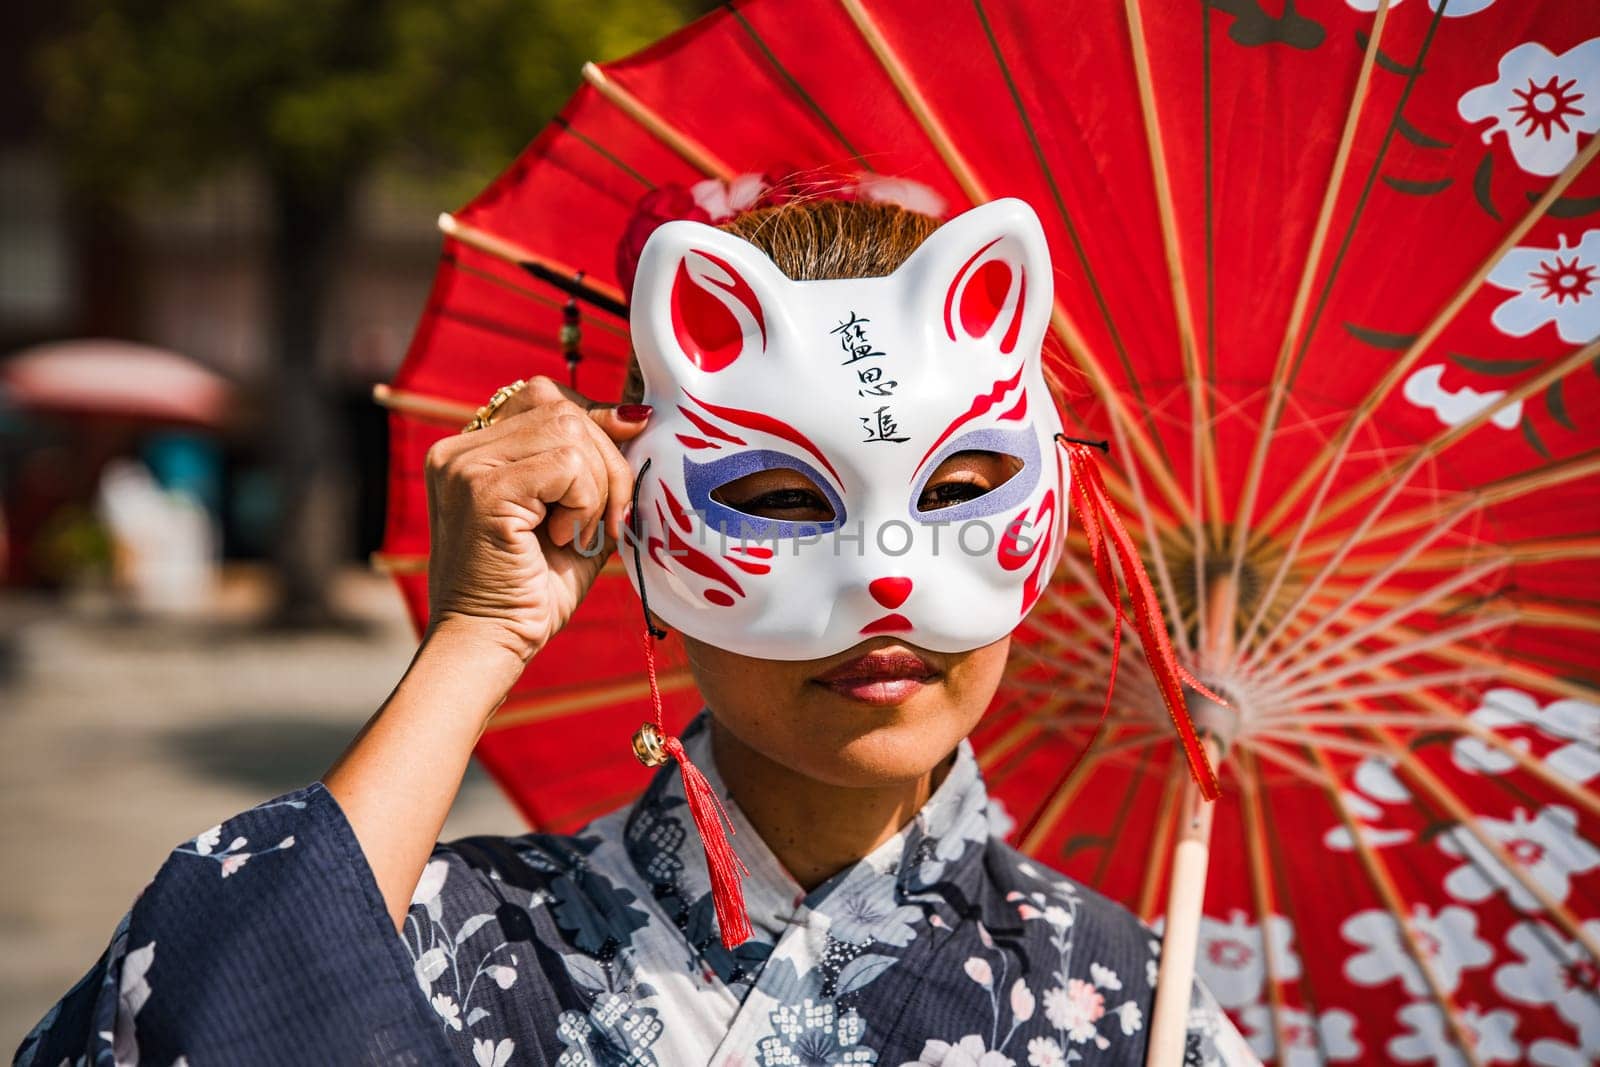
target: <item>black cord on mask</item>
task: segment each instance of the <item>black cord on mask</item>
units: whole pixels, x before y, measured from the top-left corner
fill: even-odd
[[[640,551],[642,536],[642,524],[639,511],[639,497],[644,477],[651,464],[651,460],[647,458],[642,465],[636,477],[632,495],[629,519],[629,530],[632,535],[634,563],[636,575],[636,581],[647,630],[651,636],[657,639],[663,639],[668,636],[667,631],[657,628],[651,620],[642,568],[642,559]]]

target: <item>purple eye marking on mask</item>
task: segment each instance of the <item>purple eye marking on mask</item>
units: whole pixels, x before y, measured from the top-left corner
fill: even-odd
[[[912,519],[922,523],[957,523],[984,518],[1015,507],[1031,495],[1039,481],[1041,464],[1037,435],[1033,428],[1013,430],[990,428],[969,432],[948,443],[925,465],[926,473],[917,481],[910,496],[909,509]],[[991,452],[1019,459],[1022,465],[1007,481],[980,496],[950,507],[921,510],[916,505],[928,483],[944,461],[954,454],[968,451]]]
[[[732,539],[745,540],[786,539],[831,532],[841,526],[846,515],[843,503],[830,481],[804,461],[787,454],[770,450],[747,450],[703,463],[698,463],[685,456],[683,460],[685,486],[691,508],[701,515],[708,528]],[[711,495],[716,489],[748,475],[773,470],[791,470],[808,478],[832,508],[833,518],[825,522],[796,522],[772,519],[743,512],[715,500]]]

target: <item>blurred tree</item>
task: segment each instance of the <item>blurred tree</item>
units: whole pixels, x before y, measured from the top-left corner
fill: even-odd
[[[378,167],[396,164],[428,176],[453,198],[498,170],[552,115],[574,88],[581,61],[622,55],[671,30],[708,6],[704,0],[324,0],[312,3],[283,0],[82,0],[66,31],[44,46],[38,66],[49,121],[63,143],[71,172],[85,186],[115,199],[152,189],[179,190],[220,171],[248,166],[266,181],[273,214],[271,341],[278,356],[270,420],[285,509],[275,537],[282,621],[304,624],[326,620],[328,573],[341,552],[337,481],[342,475],[330,385],[315,356],[333,269],[360,183]]]

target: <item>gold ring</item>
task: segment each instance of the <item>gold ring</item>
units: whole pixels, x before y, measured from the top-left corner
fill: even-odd
[[[520,379],[499,388],[484,405],[478,408],[473,418],[461,429],[463,433],[479,430],[491,424],[499,409],[513,396],[528,384],[525,379]]]

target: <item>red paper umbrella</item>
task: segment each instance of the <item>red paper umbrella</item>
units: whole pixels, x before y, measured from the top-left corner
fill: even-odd
[[[575,380],[592,397],[617,395],[627,353],[618,265],[659,216],[715,217],[785,174],[834,175],[861,195],[914,196],[952,212],[1002,195],[1026,198],[1043,218],[1059,272],[1049,358],[1070,432],[1112,441],[1105,477],[1149,568],[1180,661],[1228,702],[1189,701],[1220,763],[1222,799],[1200,805],[1131,625],[1117,698],[1101,727],[1112,615],[1094,579],[1078,519],[1061,571],[1015,643],[1012,673],[975,740],[1022,847],[1155,919],[1168,898],[1166,968],[1192,960],[1260,1053],[1287,1062],[1586,1063],[1600,1054],[1600,612],[1600,173],[1600,7],[1552,0],[1328,0],[1311,11],[1250,0],[1061,5],[988,0],[755,0],[724,9],[644,53],[586,74],[587,85],[509,171],[447,223],[443,264],[415,343],[393,387],[393,506],[386,553],[417,618],[424,617],[422,453],[500,385],[535,372],[563,376],[562,315],[582,326]],[[624,800],[644,782],[626,741],[647,710],[637,604],[616,562],[569,627],[536,661],[482,741],[479,754],[533,822],[564,829]],[[662,674],[671,711],[680,718],[699,703],[680,661]],[[1157,1046],[1171,1028],[1166,997],[1156,1007]],[[1159,986],[1187,988],[1176,969]]]

